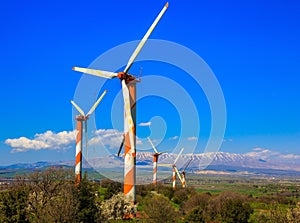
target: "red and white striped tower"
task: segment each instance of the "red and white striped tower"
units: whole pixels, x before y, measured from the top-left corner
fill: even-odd
[[[82,115],[77,115],[79,116],[76,116],[77,125],[76,126],[76,160],[75,169],[76,181],[76,185],[79,184],[82,178],[82,147],[83,123],[86,119],[86,117]]]
[[[157,153],[156,152],[153,156],[153,183],[155,187],[157,184],[157,165],[159,154]]]
[[[136,122],[136,79],[129,79],[125,81],[127,85],[129,92],[129,98],[130,103],[124,103],[124,118],[128,121],[124,121],[125,138],[124,149],[124,195],[130,199],[134,204],[136,201],[135,193],[136,177],[136,128],[135,130]],[[128,117],[131,115],[127,112],[129,108],[132,118]],[[126,106],[130,105],[130,108],[126,107]],[[133,133],[132,138],[130,137]]]
[[[172,181],[173,189],[176,189],[176,174],[175,165],[173,165],[173,166],[172,170],[173,168],[172,176]]]
[[[147,138],[152,147],[154,151],[153,158],[153,183],[155,187],[157,184],[157,165],[159,156],[165,152],[158,152],[156,148],[149,137]]]
[[[88,149],[88,138],[87,125],[87,121],[89,117],[94,111],[104,96],[107,92],[107,90],[106,89],[94,104],[86,115],[85,114],[83,110],[73,101],[72,100],[70,101],[74,108],[81,114],[76,116],[76,118],[75,118],[77,122],[76,127],[76,158],[75,169],[76,181],[76,185],[81,181],[82,175],[82,161],[83,133],[83,122],[85,122],[85,130],[86,138],[85,136],[86,146],[86,153]]]

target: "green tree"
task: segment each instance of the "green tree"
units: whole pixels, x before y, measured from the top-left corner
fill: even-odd
[[[221,216],[223,221],[227,223],[247,223],[250,216],[253,212],[252,208],[250,207],[249,203],[246,203],[239,199],[229,199],[225,201],[221,209]]]
[[[297,207],[291,208],[289,209],[287,214],[287,218],[289,221],[290,222],[296,223],[300,223],[300,202],[298,202],[296,206]]]
[[[13,223],[24,223],[29,222],[27,218],[27,209],[26,211],[27,204],[27,200],[29,192],[29,188],[28,187],[25,183],[23,179],[17,179],[15,183],[5,191],[0,192],[0,221],[2,222]]]
[[[153,191],[157,188],[152,184],[147,184],[145,185],[137,185],[136,188],[136,195],[140,195],[140,196],[144,197],[151,191]]]
[[[216,197],[211,198],[206,210],[205,211],[205,217],[207,221],[219,221],[229,223],[233,222],[236,223],[240,223],[247,222],[250,217],[250,216],[253,211],[246,199],[246,197],[234,192],[222,192]]]
[[[106,188],[105,194],[104,195],[104,199],[109,199],[114,195],[122,191],[122,184],[119,182],[114,181],[107,179],[105,179],[101,181],[100,186],[104,188]]]
[[[172,187],[171,186],[167,186],[160,183],[158,183],[156,188],[158,193],[163,194],[163,195],[171,200],[172,199],[174,195],[174,191]]]
[[[174,191],[174,197],[173,195],[172,201],[177,204],[182,205],[183,203],[184,202],[188,200],[188,196],[189,194],[187,188],[181,188]]]
[[[40,223],[41,222],[73,222],[77,208],[74,187],[73,174],[70,170],[66,170],[61,168],[56,168],[52,167],[44,171],[38,171],[28,176],[30,192],[28,197],[27,206],[28,219],[32,222]]]
[[[145,198],[143,202],[144,208],[145,213],[149,216],[149,221],[157,223],[167,223],[176,222],[176,220],[177,214],[169,199],[166,197],[160,194],[152,194]]]
[[[77,192],[76,197],[77,195],[78,208],[76,216],[76,221],[79,222],[87,222],[91,223],[97,221],[97,215],[98,211],[95,200],[95,195],[96,191],[88,180],[87,175],[87,173],[85,173],[83,178],[77,187]]]
[[[66,170],[61,168],[51,168],[44,171],[37,171],[27,177],[27,181],[21,180],[17,181],[10,187],[5,190],[0,192],[0,222],[25,222],[39,223],[48,222],[70,223],[75,222],[95,222],[97,219],[98,211],[95,202],[95,190],[92,183],[88,182],[85,174],[85,176],[80,184],[75,188],[73,171]]]
[[[211,195],[207,193],[197,193],[193,195],[185,202],[184,202],[183,206],[183,210],[184,214],[187,214],[195,208],[201,207],[199,208],[203,210],[206,209],[210,199],[211,199]]]
[[[76,189],[73,182],[65,182],[67,183],[63,184],[59,193],[49,201],[46,207],[48,209],[47,211],[49,215],[53,222],[66,223],[70,223],[75,222],[75,220],[78,208],[78,203],[76,199]]]
[[[269,205],[268,210],[269,211],[265,213],[261,213],[258,215],[256,220],[261,223],[297,223],[297,221],[293,221],[293,219],[289,220],[287,214],[287,213],[277,202],[273,202],[275,203]]]
[[[188,223],[196,222],[199,223],[205,223],[205,220],[204,211],[203,207],[199,206],[195,207],[189,212],[189,213],[185,219],[186,219],[185,222]]]

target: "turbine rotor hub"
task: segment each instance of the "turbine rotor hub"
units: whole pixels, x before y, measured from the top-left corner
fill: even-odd
[[[121,81],[124,80],[125,80],[126,85],[127,84],[132,81],[136,80],[137,79],[133,76],[124,72],[119,72],[117,76]]]
[[[86,121],[89,117],[88,116],[78,115],[77,115],[75,119],[78,121]]]

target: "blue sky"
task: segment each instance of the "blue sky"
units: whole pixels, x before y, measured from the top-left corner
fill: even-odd
[[[299,154],[300,138],[300,92],[299,88],[300,60],[300,3],[296,1],[209,1],[169,1],[169,8],[152,34],[150,38],[172,41],[187,47],[199,55],[211,68],[219,82],[225,98],[227,114],[227,122],[224,142],[220,150],[237,153],[247,152],[257,147],[267,148],[285,153]],[[46,3],[38,1],[0,1],[0,24],[1,28],[0,55],[1,72],[0,93],[1,104],[0,147],[2,153],[0,160],[2,165],[17,162],[31,162],[41,160],[69,160],[73,158],[74,148],[68,144],[64,149],[42,149],[37,151],[29,149],[24,152],[12,152],[13,148],[4,143],[8,139],[16,139],[23,137],[34,140],[35,134],[44,134],[47,130],[56,133],[73,130],[72,109],[69,100],[73,98],[81,74],[70,70],[75,65],[87,66],[104,52],[120,44],[135,40],[141,39],[166,1],[133,1],[50,1]],[[208,136],[210,124],[209,108],[201,89],[193,88],[188,77],[184,76],[179,84],[189,89],[190,96],[195,98],[197,108],[201,116],[203,127],[202,135],[196,136],[192,134],[188,135],[189,128],[185,137],[196,137],[200,139],[199,146],[203,147]],[[138,115],[138,122],[148,122],[154,116],[164,114],[165,110],[172,111],[173,107],[162,101],[160,108],[151,113],[147,107],[151,101],[146,99]],[[108,93],[96,113],[97,127],[105,129],[112,127],[109,123],[100,118],[110,111],[112,98]],[[175,124],[179,119],[175,111],[164,117],[168,130],[165,139],[177,136],[180,128]],[[163,65],[139,62],[131,71],[137,73],[139,65],[143,67],[143,75],[147,76],[158,70]],[[107,85],[112,96],[120,90],[119,81]],[[149,129],[140,127],[138,136],[142,138],[147,136]],[[175,73],[180,71],[168,65],[163,71]]]

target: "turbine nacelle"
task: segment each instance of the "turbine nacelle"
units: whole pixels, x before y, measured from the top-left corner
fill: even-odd
[[[87,116],[81,115],[77,115],[75,119],[78,121],[85,121],[89,119],[89,115]]]
[[[137,79],[132,75],[128,74],[124,72],[118,72],[117,76],[121,81],[124,80],[125,80],[126,85],[127,84]]]
[[[153,156],[158,156],[164,153],[165,152],[157,152],[159,153],[154,153]]]

